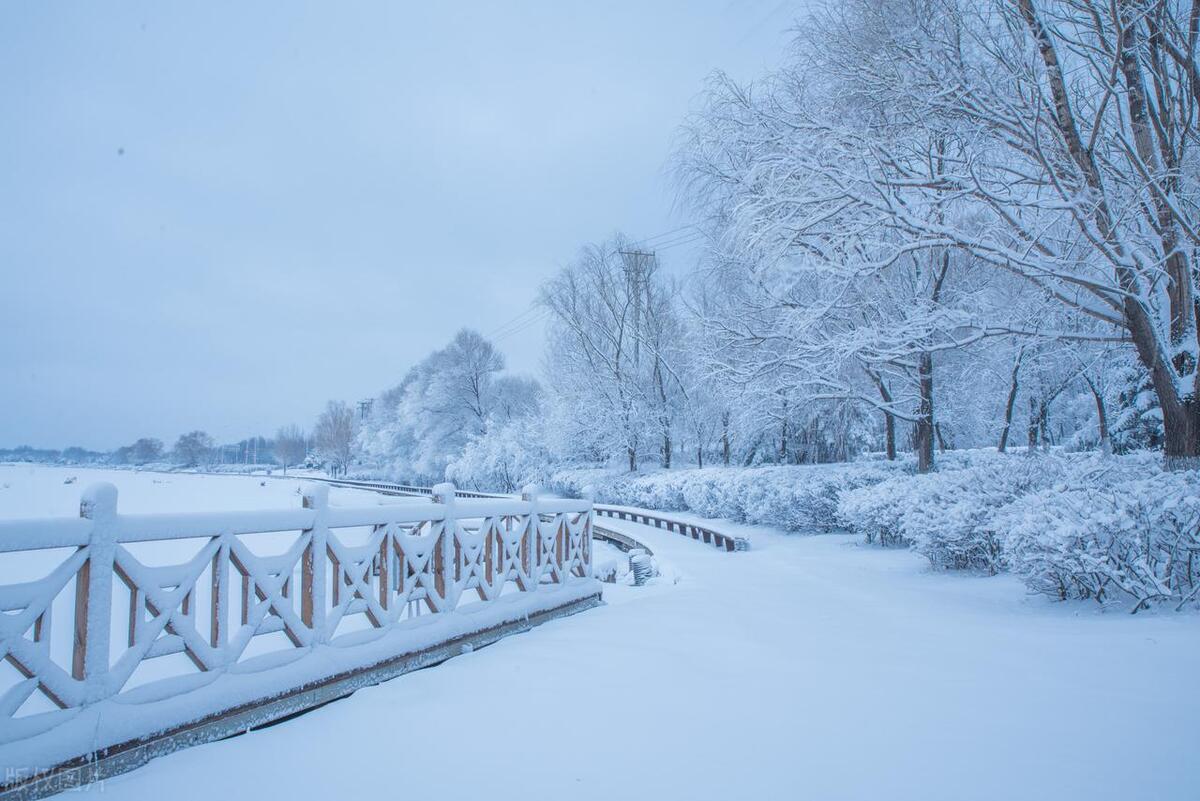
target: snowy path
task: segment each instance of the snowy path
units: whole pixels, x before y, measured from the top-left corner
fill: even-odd
[[[861,548],[846,536],[786,537],[755,531],[755,551],[730,555],[648,527],[605,520],[646,540],[682,577],[676,585],[605,588],[609,604],[353,696],[271,729],[178,753],[105,784],[105,798],[210,799],[268,793],[274,798],[547,799],[660,799],[801,798],[826,799],[1193,799],[1200,776],[1200,696],[1192,690],[1200,670],[1200,620],[1193,616],[1136,617],[1026,599],[1016,581],[928,574],[917,556]]]

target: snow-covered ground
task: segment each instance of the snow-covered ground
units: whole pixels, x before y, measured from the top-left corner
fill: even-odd
[[[0,464],[0,517],[78,516],[81,491],[95,481],[109,481],[118,487],[118,511],[133,513],[242,510],[272,508],[297,508],[300,504],[299,488],[304,482],[303,477],[276,478],[263,476],[215,475],[126,470],[110,470],[76,467],[52,467],[27,464]],[[345,505],[368,505],[388,502],[388,497],[365,491],[331,488],[331,503]]]
[[[934,573],[912,552],[875,550],[845,535],[789,536],[752,528],[754,551],[728,554],[661,530],[608,519],[602,522],[651,544],[668,577],[643,588],[605,585],[608,604],[387,683],[271,728],[171,755],[103,785],[104,797],[179,801],[263,794],[281,798],[592,799],[1085,799],[1194,800],[1200,785],[1200,695],[1193,690],[1200,671],[1200,615],[1157,613],[1132,615],[1029,597],[1017,579]],[[151,511],[294,506],[296,481],[112,472],[125,511]],[[75,513],[79,491],[101,471],[0,467],[0,517]],[[335,490],[334,502],[362,502],[371,496]]]

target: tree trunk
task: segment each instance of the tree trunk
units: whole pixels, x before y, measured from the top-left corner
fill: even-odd
[[[703,469],[703,448],[699,446],[697,448],[697,464],[698,468]]]
[[[1049,403],[1044,401],[1039,405],[1038,418],[1038,425],[1041,444],[1043,451],[1048,451],[1050,446],[1050,435],[1048,423],[1048,413]]]
[[[787,402],[785,399],[783,407],[783,414],[781,428],[781,438],[779,452],[779,460],[781,464],[787,464],[788,444],[788,438],[789,436],[787,415],[788,411]]]
[[[883,412],[885,425],[885,448],[886,456],[889,461],[894,461],[896,457],[895,424],[895,418],[893,414],[885,409]],[[893,399],[884,381],[878,373],[868,370],[868,374],[873,380],[879,392],[884,405],[890,405]]]
[[[1019,387],[1018,380],[1019,371],[1024,355],[1023,347],[1019,352],[1012,371],[1009,393],[1006,401],[1004,423],[998,447],[1000,453],[1006,452],[1007,445],[1010,434],[1014,409]]]
[[[1101,452],[1104,456],[1112,455],[1113,451],[1107,416],[1106,408],[1103,396],[1089,380],[1088,384],[1093,394],[1097,409],[1099,436],[1100,440],[1099,444]]]
[[[759,434],[753,441],[743,457],[743,466],[750,466],[754,461],[757,455],[758,450],[763,446],[764,434]]]
[[[1027,455],[1033,456],[1037,451],[1039,433],[1038,416],[1038,405],[1036,399],[1031,395],[1029,399],[1028,440]]]
[[[932,353],[925,352],[920,355],[918,369],[920,398],[914,437],[914,443],[917,453],[919,473],[928,473],[934,469],[934,426],[933,393],[934,386]]]
[[[916,429],[913,433],[913,445],[917,451],[917,472],[928,472],[934,469],[934,355],[927,353],[920,355],[917,371],[920,394],[920,401],[917,407],[917,418]]]
[[[662,449],[663,457],[662,464],[663,468],[668,469],[671,467],[672,461],[672,447],[670,435],[669,433],[664,433]]]
[[[888,460],[893,462],[896,458],[895,418],[892,414],[885,412],[885,449],[887,461]]]
[[[636,472],[636,450],[632,447],[628,447],[627,450],[628,456],[629,472]]]
[[[1200,401],[1194,396],[1184,401],[1172,396],[1168,402],[1160,393],[1159,397],[1163,414],[1165,467],[1169,470],[1191,470],[1200,469]]]

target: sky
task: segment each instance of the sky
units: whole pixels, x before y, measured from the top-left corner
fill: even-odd
[[[199,427],[226,443],[293,423],[308,427],[329,398],[352,402],[376,395],[464,326],[494,335],[512,371],[539,375],[544,324],[531,306],[541,282],[572,259],[582,245],[621,231],[636,239],[663,234],[689,222],[667,173],[678,128],[714,68],[748,81],[780,61],[798,10],[795,0],[699,0],[644,2],[395,3],[10,3],[0,10],[0,186],[0,446],[110,448],[150,435],[171,444],[179,434]],[[667,269],[685,270],[697,252],[687,244],[661,251]]]

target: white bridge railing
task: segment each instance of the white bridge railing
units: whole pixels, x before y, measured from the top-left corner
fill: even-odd
[[[47,739],[59,725],[90,708],[105,705],[113,724],[110,736],[89,732],[85,744],[93,750],[164,731],[170,726],[220,713],[230,699],[214,691],[173,707],[167,716],[152,714],[156,704],[203,688],[226,673],[239,675],[239,702],[277,696],[294,686],[372,666],[393,655],[429,646],[438,619],[453,618],[442,639],[599,597],[591,573],[592,501],[540,499],[531,487],[521,499],[459,499],[449,483],[435,487],[432,497],[359,508],[330,507],[327,485],[307,485],[300,508],[254,512],[134,515],[118,513],[116,488],[98,483],[84,492],[79,518],[0,521],[0,576],[10,581],[22,571],[35,574],[30,580],[0,586],[0,658],[20,675],[0,692],[0,765],[10,772],[38,759],[38,770],[86,754],[65,735]],[[4,752],[28,738],[40,739],[41,746]],[[159,660],[173,664],[170,670],[153,669]],[[150,714],[131,715],[136,706]]]
[[[646,510],[619,506],[603,506],[596,503],[593,515],[610,517],[668,530],[729,552],[750,550],[750,541],[747,537],[727,534],[708,526],[683,520]],[[338,486],[366,489],[386,494],[407,495],[430,495],[434,488],[390,482],[349,479],[316,479]],[[629,547],[629,539],[626,535],[596,526],[596,533],[614,537],[619,547]],[[457,498],[501,498],[509,496],[471,491],[457,490]],[[585,492],[590,495],[590,488],[585,487]],[[647,547],[638,542],[638,547]]]

